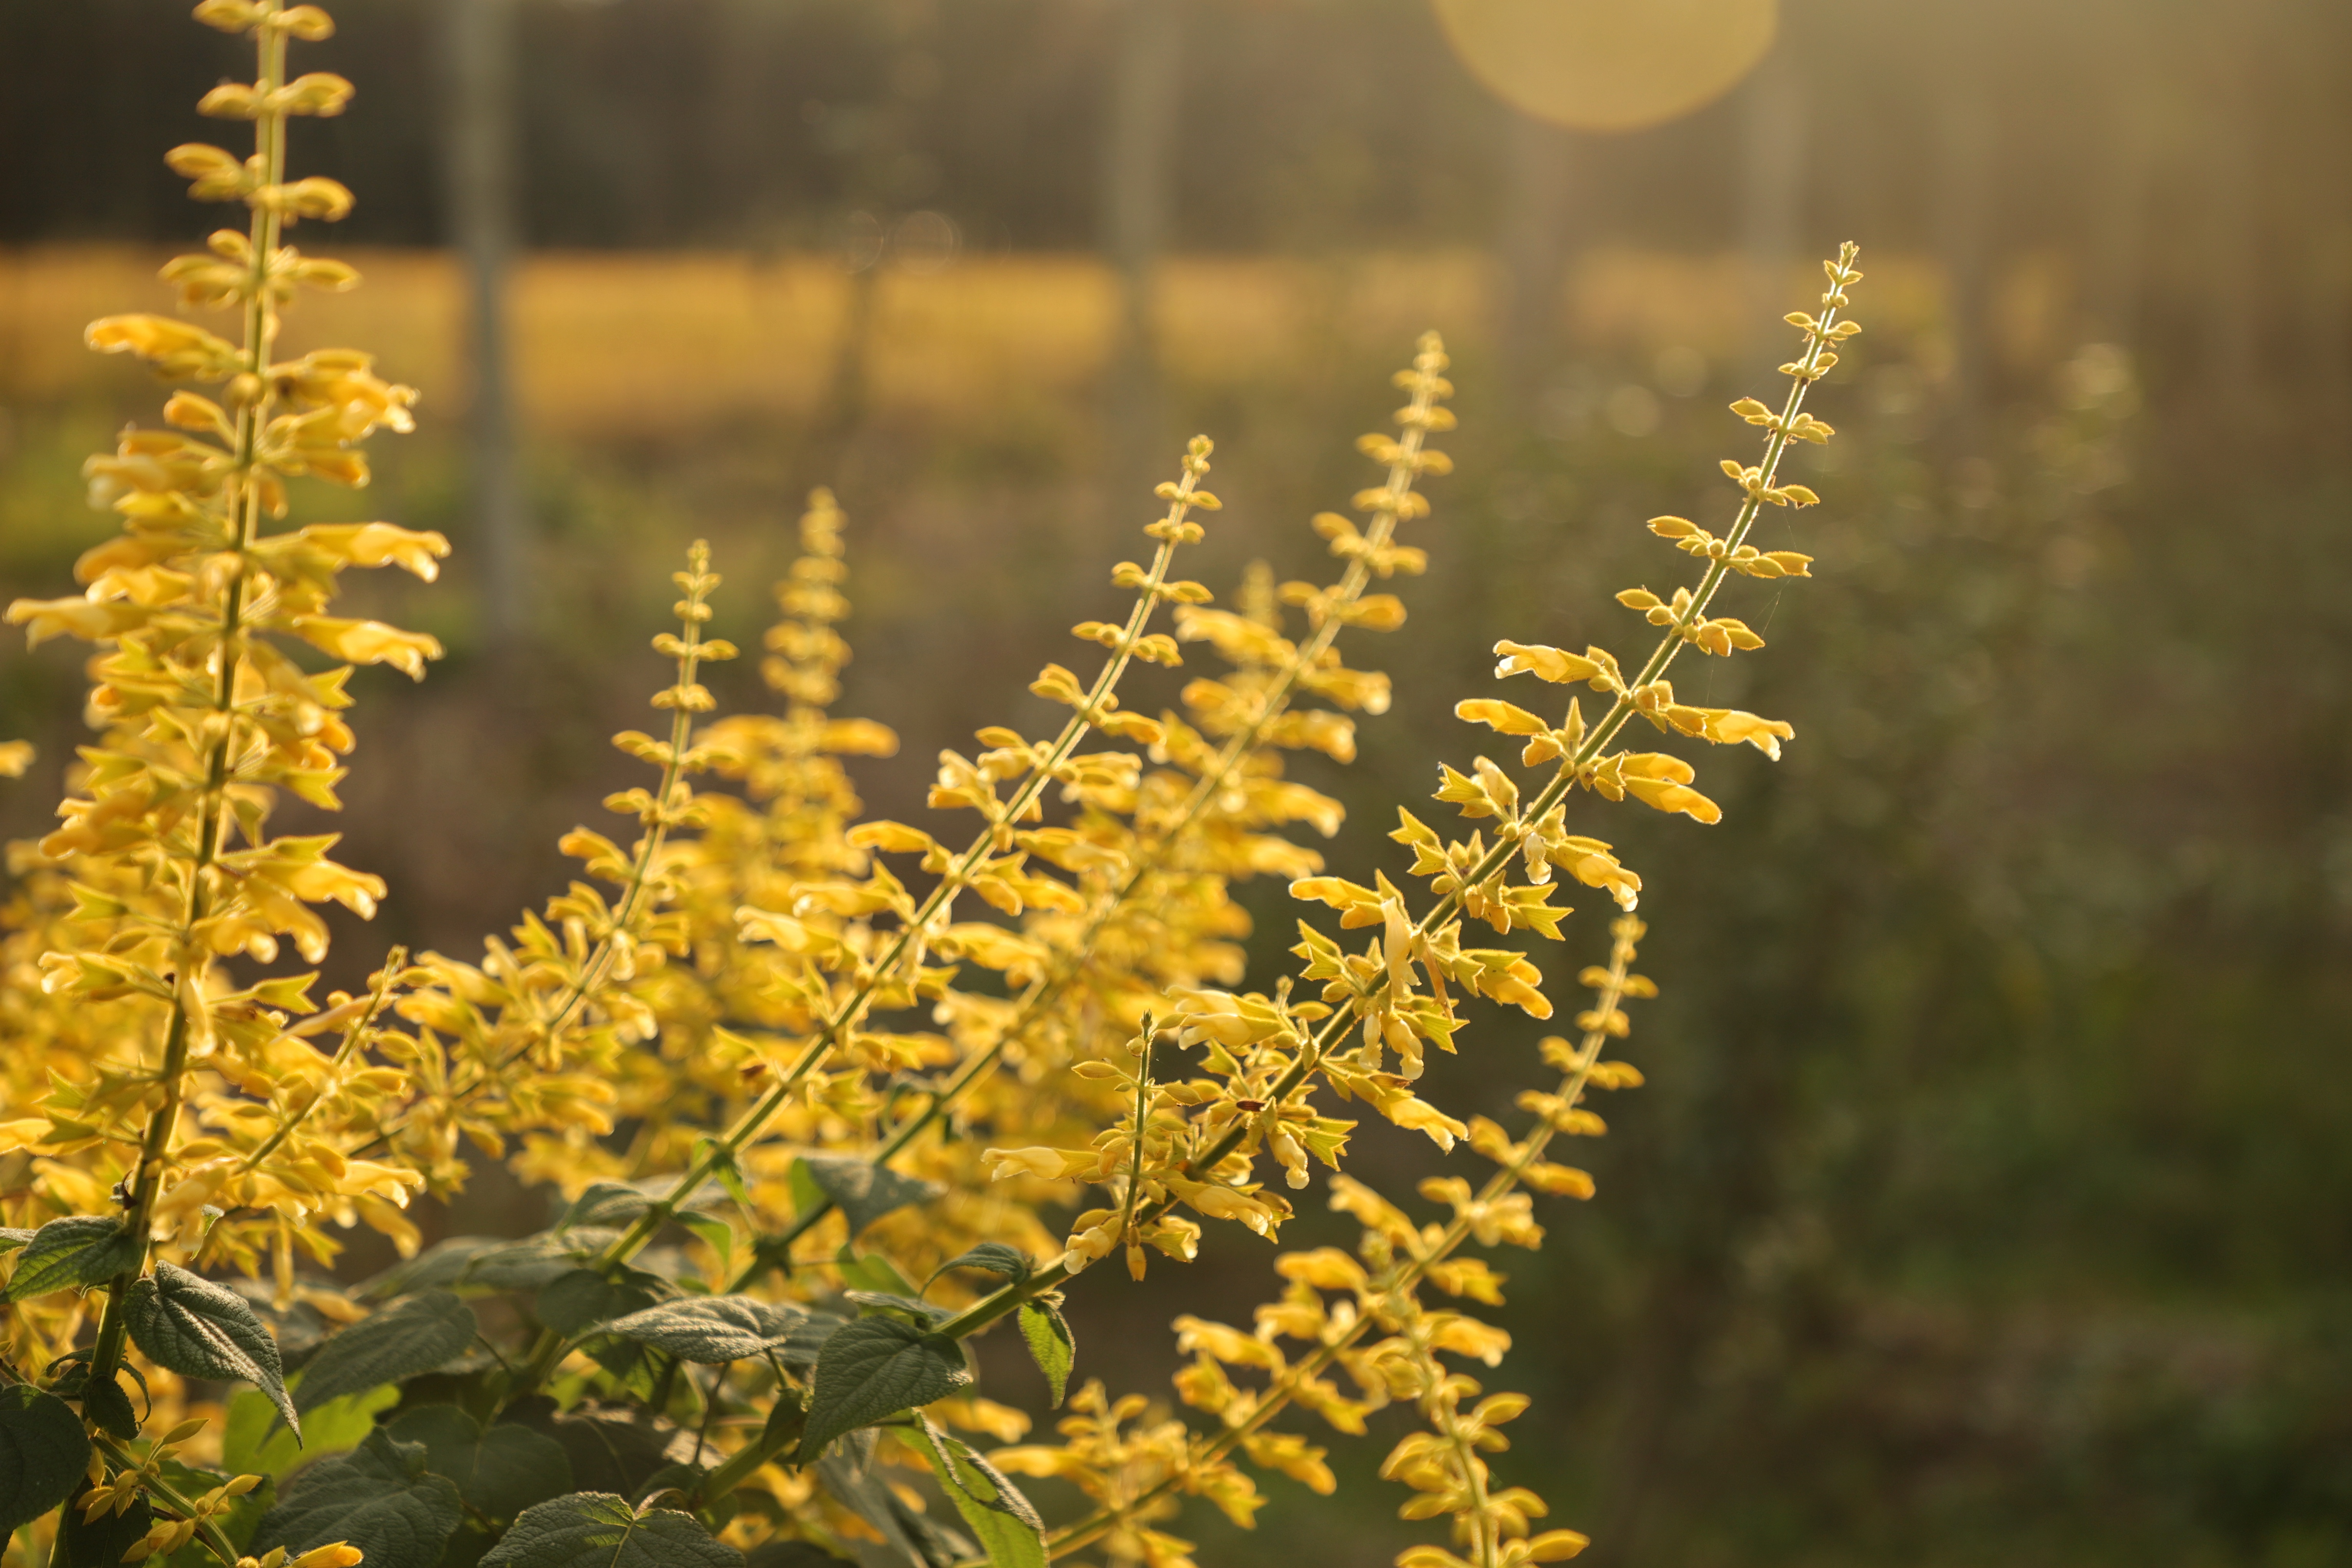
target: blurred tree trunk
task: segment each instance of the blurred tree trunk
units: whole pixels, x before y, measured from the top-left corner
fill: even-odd
[[[2262,264],[2254,190],[2260,174],[2251,118],[2255,98],[2250,61],[2232,26],[2217,30],[2206,60],[2207,114],[2201,117],[2200,226],[2206,244],[2200,312],[2205,332],[2199,370],[2219,414],[2232,423],[2248,427],[2254,424],[2261,312],[2273,268]]]
[[[1748,377],[1765,377],[1790,356],[1790,336],[1780,318],[1803,299],[1790,297],[1790,275],[1802,242],[1806,131],[1803,74],[1795,49],[1784,40],[1763,63],[1747,89],[1743,143],[1742,245],[1747,279],[1748,341],[1740,371]]]
[[[467,353],[471,382],[469,500],[481,561],[480,578],[485,635],[495,658],[503,658],[527,637],[530,621],[528,585],[529,521],[517,446],[508,301],[509,277],[517,242],[518,174],[516,151],[515,36],[517,21],[515,0],[446,0],[446,60],[451,108],[446,121],[445,150],[448,234],[464,267],[469,306]]]
[[[884,272],[894,264],[893,239],[908,209],[933,194],[929,166],[919,152],[922,108],[938,89],[940,68],[936,50],[940,16],[932,0],[895,0],[866,9],[887,61],[883,91],[874,102],[863,138],[851,150],[845,184],[849,210],[836,236],[842,259],[850,274],[841,335],[825,390],[808,430],[803,462],[808,481],[854,493],[866,470],[875,328]]]
[[[1934,239],[1947,286],[1947,323],[1951,345],[1945,410],[1945,440],[1950,454],[1960,458],[1982,455],[1991,364],[1990,321],[1992,207],[1996,179],[1997,126],[1985,79],[1983,24],[1972,12],[1950,12],[1942,30],[1948,64],[1941,75],[1940,100],[1937,106]]]
[[[1113,499],[1156,483],[1165,456],[1159,452],[1161,399],[1153,318],[1156,274],[1171,214],[1182,36],[1181,0],[1116,0],[1108,114],[1101,174],[1101,244],[1118,276],[1119,300],[1108,384]]]
[[[715,22],[719,44],[712,63],[713,77],[704,107],[708,157],[714,167],[739,172],[732,194],[744,244],[764,264],[782,249],[787,216],[777,187],[779,114],[772,85],[776,63],[784,54],[781,30],[788,11],[778,0],[727,0],[717,12]]]
[[[1495,327],[1507,416],[1528,424],[1562,347],[1565,286],[1570,244],[1569,219],[1574,160],[1570,132],[1517,112],[1507,114],[1506,203],[1499,245],[1502,278]]]
[[[2129,32],[2118,43],[2116,68],[2109,80],[2094,188],[2086,194],[2088,216],[2085,326],[2093,340],[2137,350],[2146,281],[2145,258],[2150,240],[2158,130],[2150,100],[2150,61]]]
[[[2336,92],[2328,69],[2333,53],[2315,51],[2305,64],[2295,117],[2316,130],[2308,139],[2316,162],[2301,281],[2303,371],[2312,402],[2309,420],[2330,456],[2346,451],[2346,426],[2352,419],[2352,105]]]

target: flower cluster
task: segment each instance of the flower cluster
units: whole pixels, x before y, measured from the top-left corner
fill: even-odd
[[[910,1563],[1034,1564],[1098,1544],[1113,1560],[1185,1568],[1192,1548],[1169,1528],[1192,1497],[1247,1525],[1264,1501],[1254,1471],[1330,1491],[1328,1454],[1277,1420],[1295,1406],[1350,1435],[1392,1405],[1419,1416],[1381,1469],[1450,1540],[1407,1550],[1402,1568],[1510,1568],[1567,1558],[1585,1542],[1488,1467],[1526,1400],[1480,1385],[1509,1340],[1471,1309],[1499,1302],[1502,1278],[1475,1249],[1540,1244],[1536,1195],[1592,1195],[1554,1142],[1604,1131],[1587,1097],[1642,1080],[1604,1051],[1628,1034],[1642,879],[1573,816],[1582,794],[1716,821],[1687,761],[1623,743],[1628,725],[1779,755],[1789,723],[1680,700],[1665,676],[1685,648],[1726,658],[1762,640],[1714,603],[1730,579],[1804,577],[1808,558],[1750,541],[1764,509],[1818,499],[1779,475],[1787,445],[1831,435],[1801,405],[1846,337],[1852,248],[1836,260],[1781,407],[1733,405],[1768,436],[1720,534],[1675,517],[1650,525],[1699,567],[1692,584],[1619,595],[1659,637],[1643,662],[1506,640],[1496,674],[1591,688],[1555,716],[1482,695],[1457,712],[1521,745],[1438,775],[1451,828],[1398,811],[1410,872],[1351,880],[1301,838],[1339,830],[1339,803],[1286,774],[1300,750],[1347,763],[1391,683],[1346,661],[1343,635],[1396,630],[1425,550],[1398,535],[1427,517],[1452,389],[1435,335],[1417,345],[1392,430],[1361,438],[1380,480],[1311,524],[1338,566],[1322,584],[1249,569],[1229,607],[1177,567],[1220,506],[1196,437],[1143,528],[1150,558],[1112,568],[1124,612],[1072,628],[1085,657],[1045,667],[1029,689],[1067,712],[1049,734],[992,724],[937,760],[930,826],[866,817],[845,760],[895,752],[887,728],[834,712],[847,657],[845,519],[831,495],[813,495],[760,668],[778,710],[722,716],[704,670],[738,651],[707,634],[720,582],[702,544],[688,553],[652,727],[614,740],[650,777],[604,802],[634,832],[565,835],[579,878],[470,959],[392,950],[361,989],[313,1000],[314,977],[253,969],[325,954],[324,901],[372,914],[385,885],[333,859],[334,837],[268,831],[284,794],[328,808],[352,748],[350,668],[376,662],[421,676],[432,638],[330,612],[342,571],[394,564],[430,580],[446,542],[381,521],[278,529],[296,480],[363,485],[367,437],[409,427],[414,395],[347,349],[278,358],[278,317],[300,288],[351,288],[356,274],[284,243],[289,225],[342,216],[351,193],[286,171],[288,118],[341,112],[350,83],[287,70],[289,45],[329,35],[325,12],[282,0],[204,0],[198,19],[254,41],[256,79],[208,93],[202,111],[254,126],[252,156],[192,144],[169,154],[199,199],[243,204],[249,222],[164,268],[187,307],[236,312],[237,342],[167,316],[110,317],[89,340],[195,385],[88,467],[91,499],[123,527],[80,560],[81,595],[12,606],[31,636],[93,642],[92,726],[54,834],[9,850],[16,889],[0,937],[0,1245],[8,1264],[0,1433],[28,1462],[0,1477],[0,1507],[68,1568],[205,1554],[229,1568],[553,1568],[590,1546],[666,1568],[713,1568],[756,1546],[824,1562],[875,1542]],[[1077,1355],[1068,1287],[1096,1261],[1194,1258],[1227,1220],[1271,1241],[1319,1179],[1360,1242],[1276,1256],[1280,1290],[1249,1329],[1180,1317],[1178,1409],[1082,1382],[1053,1442],[1024,1443],[1026,1417],[979,1396],[963,1341],[1008,1318],[1061,1403]],[[1609,961],[1582,973],[1593,999],[1542,1051],[1559,1082],[1519,1094],[1520,1131],[1439,1104],[1426,1065],[1476,1026],[1480,1001],[1554,1016],[1532,940],[1558,941],[1578,887],[1616,906]],[[561,1217],[538,1236],[423,1240],[405,1206],[467,1180],[469,1151],[561,1195]],[[1422,1183],[1427,1221],[1348,1167],[1357,1105],[1494,1170]],[[1234,890],[1278,876],[1301,905],[1294,970],[1271,994],[1241,990],[1251,924]],[[339,1233],[363,1223],[392,1237],[403,1261],[374,1281],[337,1281]],[[1213,662],[1158,713],[1129,707],[1131,669]],[[1009,1478],[1072,1481],[1094,1510],[1051,1529]],[[225,1422],[197,1394],[238,1384]],[[328,1453],[289,1468],[304,1432]]]

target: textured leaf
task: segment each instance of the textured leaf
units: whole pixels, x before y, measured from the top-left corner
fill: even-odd
[[[812,1315],[797,1307],[740,1296],[687,1298],[620,1317],[604,1325],[604,1331],[660,1350],[674,1356],[700,1364],[720,1364],[791,1348],[796,1330],[804,1331]]]
[[[585,1405],[558,1415],[551,1400],[535,1396],[509,1407],[506,1419],[546,1435],[562,1447],[570,1462],[574,1488],[625,1496],[636,1496],[646,1479],[671,1464],[695,1461],[694,1437],[670,1424],[630,1406]]]
[[[126,1300],[126,1316],[132,1342],[154,1363],[184,1375],[251,1383],[263,1391],[299,1437],[299,1419],[288,1395],[278,1345],[251,1307],[236,1292],[168,1263],[158,1263],[152,1275],[137,1279]]]
[[[21,1248],[29,1243],[36,1232],[31,1229],[17,1227],[0,1227],[0,1255]]]
[[[535,1505],[572,1490],[571,1465],[562,1446],[543,1433],[513,1424],[494,1425],[485,1431],[467,1413],[451,1405],[427,1405],[403,1412],[385,1427],[395,1442],[422,1444],[428,1471],[452,1480],[469,1507],[495,1520],[510,1520]]]
[[[844,1298],[864,1307],[905,1314],[923,1326],[929,1327],[955,1315],[952,1309],[928,1303],[913,1296],[887,1291],[851,1289],[843,1292]]]
[[[503,1290],[536,1289],[594,1259],[619,1234],[616,1230],[580,1226],[560,1235],[544,1233],[477,1254],[467,1260],[457,1282],[462,1285]]]
[[[336,1334],[319,1351],[302,1374],[293,1394],[296,1408],[306,1415],[328,1401],[433,1371],[470,1348],[478,1332],[478,1322],[471,1308],[449,1290],[433,1289],[406,1298]]]
[[[363,1300],[383,1300],[430,1288],[453,1286],[475,1259],[510,1245],[500,1237],[451,1237],[355,1287],[352,1293]]]
[[[0,1540],[60,1504],[81,1485],[91,1450],[79,1415],[62,1399],[19,1383],[0,1388]]]
[[[464,1517],[457,1487],[448,1479],[426,1472],[425,1446],[395,1442],[383,1429],[377,1429],[355,1451],[321,1459],[292,1478],[286,1497],[264,1517],[249,1549],[258,1555],[283,1545],[290,1558],[319,1546],[343,1540],[364,1552],[368,1568],[436,1568],[445,1545]]]
[[[84,1522],[79,1506],[68,1506],[61,1517],[58,1544],[66,1568],[119,1568],[123,1554],[145,1536],[152,1522],[152,1510],[142,1495],[125,1512],[117,1515],[110,1508],[102,1510],[96,1519]]]
[[[5,1300],[13,1302],[73,1288],[98,1285],[140,1265],[143,1255],[136,1237],[116,1219],[98,1216],[69,1216],[50,1221],[37,1229],[25,1246],[5,1293]]]
[[[450,1237],[356,1287],[352,1293],[362,1299],[383,1300],[432,1288],[489,1289],[535,1289],[591,1259],[618,1237],[618,1231],[596,1226],[574,1226],[560,1236],[549,1232],[520,1240],[477,1237]]]
[[[935,1198],[942,1191],[937,1184],[907,1177],[867,1161],[846,1155],[809,1155],[798,1162],[821,1191],[845,1214],[852,1238],[874,1221],[901,1207]]]
[[[1029,1501],[1006,1478],[964,1443],[935,1428],[928,1420],[919,1420],[912,1435],[931,1466],[935,1477],[979,1542],[993,1568],[1046,1568],[1047,1559],[1042,1520]]]
[[[1034,1270],[1030,1260],[1024,1253],[1006,1244],[992,1241],[980,1243],[958,1257],[941,1265],[937,1273],[961,1268],[980,1268],[1006,1277],[1016,1284],[1027,1279]]]
[[[558,1277],[537,1293],[532,1312],[543,1327],[571,1336],[593,1324],[635,1313],[651,1306],[670,1293],[667,1283],[657,1276],[628,1268],[620,1279],[609,1279],[593,1268],[574,1268]]]
[[[614,1182],[593,1183],[568,1208],[556,1226],[559,1233],[579,1226],[624,1226],[640,1218],[676,1186],[673,1181],[657,1181],[646,1187]],[[705,1211],[728,1205],[728,1195],[722,1188],[713,1184],[699,1190],[680,1205],[682,1211]]]
[[[347,1320],[343,1315],[331,1319],[308,1299],[278,1303],[274,1281],[234,1278],[223,1282],[244,1297],[276,1339],[283,1365],[289,1374],[304,1367],[308,1361]],[[325,1282],[314,1277],[306,1283],[305,1297],[326,1295]],[[358,1300],[351,1301],[352,1318],[365,1310]]]
[[[607,1493],[580,1492],[545,1502],[526,1510],[482,1561],[482,1568],[742,1568],[741,1553],[712,1538],[692,1515],[667,1510],[634,1510],[622,1497]]]
[[[401,1389],[384,1385],[337,1399],[303,1413],[303,1432],[299,1438],[285,1426],[269,1399],[256,1389],[239,1389],[228,1399],[223,1427],[222,1466],[231,1474],[284,1475],[303,1458],[354,1448],[375,1428],[377,1413],[399,1403]]]
[[[84,1417],[112,1436],[127,1441],[136,1437],[141,1422],[129,1393],[114,1376],[102,1382],[85,1385],[79,1394]]]
[[[1061,1405],[1075,1361],[1075,1340],[1067,1323],[1055,1306],[1034,1300],[1021,1306],[1017,1315],[1018,1329],[1038,1367],[1048,1380],[1055,1407]]]
[[[800,1452],[804,1464],[841,1433],[932,1402],[970,1384],[973,1379],[958,1342],[890,1317],[874,1317],[845,1323],[823,1344],[816,1365],[811,1404]]]
[[[952,1563],[972,1553],[977,1548],[959,1538],[937,1540],[938,1531],[917,1532],[908,1524],[924,1517],[907,1509],[893,1491],[848,1454],[838,1450],[821,1460],[815,1468],[829,1496],[872,1527],[896,1555],[892,1561],[926,1568],[936,1563]],[[933,1546],[946,1548],[937,1552],[927,1549]]]

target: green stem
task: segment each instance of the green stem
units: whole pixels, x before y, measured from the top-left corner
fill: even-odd
[[[195,853],[188,867],[183,924],[173,952],[176,985],[200,986],[205,955],[193,934],[210,909],[209,878],[226,831],[226,794],[237,742],[236,684],[244,661],[240,647],[246,582],[241,574],[226,585],[222,605],[214,708],[222,726],[207,758]],[[158,1078],[164,1095],[143,1131],[125,1226],[139,1247],[137,1259],[112,1279],[88,1372],[90,1383],[110,1382],[121,1361],[127,1331],[126,1303],[131,1285],[143,1273],[152,1247],[150,1233],[183,1103],[189,1043],[186,1008],[174,995]],[[237,549],[249,551],[258,533],[262,499],[256,475],[257,447],[268,407],[267,374],[277,325],[268,293],[268,262],[277,247],[280,219],[269,202],[255,203],[250,220],[244,370],[263,389],[238,409],[236,445]],[[283,80],[287,37],[271,23],[282,0],[264,0],[264,20],[257,30],[260,92],[266,100]],[[286,118],[281,110],[262,115],[255,132],[268,188],[283,183]]]
[[[694,1489],[692,1503],[698,1509],[706,1508],[745,1481],[761,1467],[787,1448],[797,1445],[805,1428],[805,1413],[793,1412],[781,1420],[771,1419],[754,1437],[711,1472]],[[780,1399],[790,1391],[779,1390]]]
[[[158,1477],[149,1476],[142,1485],[184,1519],[197,1520],[197,1536],[226,1568],[235,1568],[240,1556],[221,1530],[208,1519],[199,1519],[194,1503]],[[97,1444],[119,1469],[140,1470],[142,1461],[116,1440],[102,1434],[96,1437]]]
[[[335,1077],[345,1065],[381,1013],[399,973],[406,966],[407,949],[397,945],[388,952],[365,1009],[348,1027],[337,1051],[325,1070],[327,1080],[307,1103],[274,1131],[242,1163],[241,1173],[250,1173],[282,1144],[324,1102],[334,1087]]]
[[[1292,654],[1273,684],[1262,692],[1251,721],[1231,737],[1167,826],[1158,830],[1125,882],[1097,908],[1054,973],[1028,986],[1013,1021],[991,1044],[967,1059],[926,1106],[894,1130],[866,1163],[877,1167],[886,1165],[992,1071],[1008,1047],[1024,1037],[1082,971],[1101,935],[1160,869],[1244,760],[1256,749],[1266,729],[1288,709],[1290,695],[1307,670],[1318,666],[1345,622],[1329,611]],[[1337,606],[1358,601],[1372,574],[1370,558],[1391,541],[1402,503],[1417,479],[1435,390],[1426,376],[1417,383],[1409,410],[1402,421],[1406,433],[1386,478],[1389,501],[1375,513],[1365,533],[1366,547],[1346,568],[1334,594]],[[794,1218],[774,1245],[785,1248],[834,1210],[829,1197]],[[730,1290],[745,1289],[769,1266],[756,1259],[731,1283]]]
[[[1264,1427],[1292,1402],[1297,1390],[1364,1337],[1377,1320],[1366,1312],[1339,1337],[1326,1341],[1263,1394],[1248,1416],[1211,1441],[1193,1460],[1191,1468],[1215,1462]],[[1568,1109],[1580,1103],[1608,1036],[1604,1021],[1622,1005],[1634,950],[1633,934],[1622,931],[1612,949],[1611,965],[1593,1010],[1604,1023],[1587,1031],[1557,1093]],[[1096,1541],[1140,1509],[1181,1489],[1187,1472],[1177,1472],[1118,1508],[1103,1510],[1048,1535],[1047,1546],[1054,1553],[1077,1550]],[[1383,1297],[1414,1289],[1430,1269],[1448,1259],[1472,1235],[1467,1211],[1448,1225],[1433,1247],[1398,1265],[1373,1292]],[[1474,1202],[1477,1206],[1490,1205],[1517,1187],[1559,1134],[1548,1121],[1533,1129],[1518,1154],[1489,1179]]]
[[[605,1271],[625,1263],[653,1238],[690,1195],[751,1142],[789,1100],[801,1081],[836,1047],[843,1036],[861,1018],[873,997],[939,915],[967,885],[1003,835],[1024,817],[1108,707],[1107,700],[1129,663],[1161,594],[1181,534],[1172,526],[1163,540],[1121,634],[1091,689],[1042,760],[1035,763],[985,829],[953,863],[846,1000],[775,1084],[692,1163],[666,1196],[653,1205],[604,1250],[595,1266]],[[510,1399],[535,1389],[553,1369],[567,1348],[564,1337],[542,1331],[527,1366],[501,1398]],[[1171,503],[1167,522],[1181,525],[1189,511],[1199,474],[1188,467]]]
[[[1496,843],[1472,870],[1416,924],[1416,934],[1425,937],[1439,930],[1461,908],[1465,889],[1483,885],[1518,855],[1524,836],[1562,801],[1636,710],[1633,693],[1661,677],[1686,640],[1683,633],[1697,623],[1729,574],[1724,558],[1712,559],[1683,617],[1666,630],[1635,681],[1620,692],[1611,709],[1516,822],[1498,831]],[[1836,308],[1826,301],[1792,381],[1780,418],[1768,438],[1757,491],[1748,492],[1724,542],[1725,558],[1745,540],[1761,506],[1761,489],[1771,486],[1792,425],[1830,342]],[[1008,1284],[938,1326],[937,1332],[964,1338],[1072,1278],[1066,1255],[1024,1281]],[[1337,1010],[1279,1079],[1267,1098],[1276,1103],[1297,1090],[1331,1047],[1392,982],[1386,971],[1363,992],[1357,1011]],[[1185,1163],[1190,1171],[1212,1171],[1247,1140],[1252,1123],[1239,1121],[1199,1155]],[[1177,1205],[1171,1194],[1159,1200],[1142,1217],[1148,1223]]]

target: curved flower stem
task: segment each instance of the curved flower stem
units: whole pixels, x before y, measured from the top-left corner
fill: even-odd
[[[1389,1275],[1367,1287],[1367,1293],[1391,1298],[1414,1289],[1432,1268],[1448,1260],[1472,1235],[1468,1215],[1510,1193],[1542,1157],[1558,1132],[1548,1121],[1532,1130],[1520,1152],[1482,1186],[1471,1208],[1457,1216],[1424,1251],[1398,1262]],[[1260,1395],[1247,1416],[1206,1443],[1192,1458],[1196,1467],[1214,1463],[1264,1427],[1293,1402],[1298,1390],[1318,1376],[1379,1322],[1376,1314],[1364,1313],[1292,1367]],[[1630,915],[1616,921],[1611,962],[1591,1012],[1601,1021],[1586,1031],[1556,1093],[1566,1109],[1580,1104],[1609,1037],[1605,1022],[1622,1005],[1637,944],[1647,928]],[[1184,1488],[1189,1472],[1179,1470],[1118,1508],[1106,1508],[1048,1534],[1047,1549],[1055,1553],[1078,1550],[1114,1530],[1139,1510]]]
[[[720,1138],[709,1142],[665,1197],[653,1205],[604,1251],[595,1266],[610,1270],[634,1256],[667,1224],[685,1200],[750,1144],[790,1100],[803,1079],[835,1049],[860,1019],[885,982],[974,876],[1010,826],[1021,821],[1104,712],[1163,593],[1201,472],[1188,463],[1183,479],[1173,489],[1160,546],[1112,652],[1080,706],[985,829],[950,866],[940,881],[846,999],[770,1089]],[[502,1401],[533,1390],[560,1361],[567,1343],[562,1335],[543,1331],[529,1363],[501,1394]]]
[[[1612,705],[1518,818],[1496,830],[1496,841],[1481,860],[1413,928],[1424,938],[1441,929],[1463,905],[1463,889],[1478,887],[1498,873],[1520,852],[1521,841],[1569,793],[1637,710],[1633,692],[1663,676],[1730,573],[1724,558],[1711,560],[1684,615],[1669,626],[1631,685],[1619,692]],[[1757,478],[1723,542],[1725,557],[1746,540],[1786,449],[1790,429],[1813,382],[1823,373],[1837,307],[1826,301],[1803,353],[1791,369],[1792,384],[1768,439]],[[1075,1275],[1067,1254],[1018,1283],[1008,1284],[938,1326],[938,1331],[957,1338],[967,1336],[1045,1291],[1058,1289]],[[1336,1010],[1268,1092],[1266,1099],[1276,1103],[1297,1090],[1361,1013]],[[1186,1164],[1192,1172],[1213,1170],[1247,1140],[1251,1124],[1238,1121]],[[1360,1007],[1386,991],[1392,979],[1384,966],[1380,977],[1362,992]],[[1157,1202],[1141,1217],[1148,1223],[1177,1205],[1171,1194]],[[1849,246],[1838,265],[1849,268],[1854,252]]]
[[[219,1527],[209,1519],[200,1517],[194,1503],[160,1478],[150,1476],[143,1483],[145,1489],[185,1519],[197,1521],[196,1536],[226,1568],[236,1568],[240,1555]],[[120,1469],[138,1470],[143,1462],[119,1441],[100,1432],[93,1436],[96,1444]],[[63,1523],[60,1520],[60,1539],[63,1532]]]
[[[1290,696],[1307,671],[1318,667],[1346,623],[1340,612],[1359,600],[1374,573],[1370,560],[1389,543],[1418,475],[1436,391],[1432,374],[1417,378],[1411,404],[1399,421],[1406,432],[1386,473],[1385,500],[1366,527],[1364,547],[1345,570],[1322,620],[1294,649],[1273,683],[1261,693],[1251,721],[1230,737],[1166,826],[1158,828],[1125,881],[1098,904],[1055,970],[1025,988],[1013,1020],[990,1044],[967,1059],[920,1110],[898,1125],[868,1158],[868,1164],[885,1166],[991,1072],[1009,1047],[1025,1037],[1082,972],[1102,935],[1147,888],[1274,723],[1288,710]],[[795,1217],[770,1251],[789,1246],[834,1209],[829,1198]],[[743,1289],[769,1266],[755,1259],[730,1288]],[[1433,352],[1425,342],[1423,359]]]

